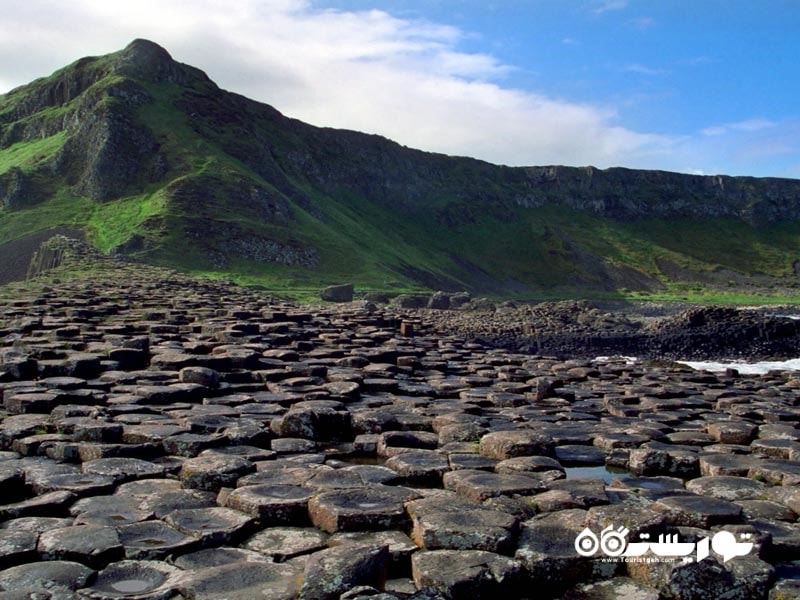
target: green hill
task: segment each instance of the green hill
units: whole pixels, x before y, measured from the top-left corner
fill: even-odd
[[[150,41],[137,40],[116,54],[84,59],[0,97],[0,245],[62,227],[84,230],[86,238],[103,252],[125,254],[142,261],[287,290],[312,289],[328,283],[354,281],[360,289],[462,289],[503,297],[601,296],[639,292],[658,295],[790,294],[797,284],[800,253],[800,181],[717,176],[705,177],[655,171],[558,167],[513,168],[408,149],[380,136],[316,127],[286,117],[270,107],[218,88],[199,70],[173,61],[166,51]]]

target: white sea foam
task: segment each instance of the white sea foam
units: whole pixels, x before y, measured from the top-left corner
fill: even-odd
[[[747,362],[728,362],[706,361],[676,361],[694,369],[712,372],[722,372],[729,368],[735,369],[741,374],[765,374],[771,371],[800,371],[800,359],[792,359],[785,361],[765,361],[749,363]]]

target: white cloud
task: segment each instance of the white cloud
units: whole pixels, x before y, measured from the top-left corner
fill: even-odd
[[[656,75],[662,75],[668,72],[667,70],[649,67],[637,63],[633,63],[627,65],[623,67],[623,71],[655,76]]]
[[[607,12],[621,10],[627,8],[628,4],[628,0],[595,0],[591,9],[592,12],[596,14],[601,14]]]
[[[0,81],[24,82],[83,55],[103,53],[120,48],[136,37],[147,37],[166,47],[175,58],[202,68],[221,86],[271,104],[288,115],[319,125],[355,129],[386,136],[409,146],[451,154],[469,155],[504,164],[577,164],[646,166],[673,141],[669,137],[633,131],[616,125],[614,109],[560,100],[544,95],[502,87],[503,78],[512,68],[490,55],[459,51],[459,43],[467,34],[456,28],[420,20],[398,18],[379,10],[359,12],[315,9],[310,2],[286,0],[243,0],[239,2],[216,0],[141,0],[135,1],[77,0],[59,5],[48,0],[32,0],[18,10],[7,11],[0,29],[0,52],[9,59],[0,64]],[[600,12],[622,8],[618,0],[597,6]]]
[[[730,132],[756,132],[775,127],[777,123],[768,119],[760,118],[753,118],[737,122],[711,126],[701,130],[701,133],[706,136],[714,136],[723,135]]]
[[[647,16],[643,16],[630,21],[631,25],[636,29],[643,31],[648,29],[656,25],[656,20],[652,17]]]
[[[709,171],[707,154],[698,149],[697,139],[708,140],[710,134],[693,136],[655,134],[622,127],[615,107],[564,100],[542,92],[513,89],[503,84],[515,66],[502,63],[493,55],[461,51],[461,43],[472,34],[448,25],[394,16],[380,10],[364,11],[320,10],[307,0],[73,0],[69,2],[30,0],[6,8],[0,27],[0,92],[50,72],[79,57],[113,52],[138,37],[149,38],[167,48],[176,59],[201,68],[222,87],[275,106],[285,114],[319,125],[346,128],[381,134],[408,146],[450,154],[467,155],[509,165],[555,164],[635,167],[684,170],[687,164]],[[612,0],[591,4],[598,13],[626,8],[626,1]],[[745,134],[746,123],[758,124],[753,121],[720,126]],[[632,63],[630,68],[649,75],[659,71]]]

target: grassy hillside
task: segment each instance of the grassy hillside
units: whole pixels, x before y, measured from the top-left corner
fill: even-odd
[[[125,253],[139,260],[304,295],[328,283],[352,281],[362,290],[462,289],[506,298],[635,297],[742,300],[773,295],[786,301],[794,295],[800,251],[800,220],[792,217],[794,182],[728,178],[723,186],[715,179],[641,171],[550,168],[514,169],[403,148],[378,136],[315,128],[284,117],[272,108],[220,90],[198,70],[173,62],[163,50],[148,42],[136,42],[118,54],[84,60],[0,98],[0,244],[60,226],[82,227],[88,240],[104,253]],[[728,199],[722,188],[735,190]]]

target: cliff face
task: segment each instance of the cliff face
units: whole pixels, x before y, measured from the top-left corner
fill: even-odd
[[[532,167],[525,169],[531,193],[516,198],[516,202],[525,207],[539,206],[552,202],[562,203],[578,210],[586,210],[605,216],[622,219],[680,217],[708,218],[721,217],[735,218],[757,224],[800,219],[800,182],[789,179],[690,175],[660,171],[648,171],[617,168],[602,170],[592,168],[546,167]]]
[[[40,226],[81,225],[104,252],[113,250],[197,270],[212,269],[320,281],[349,275],[368,281],[521,291],[557,287],[613,290],[618,287],[657,288],[670,283],[670,274],[657,265],[673,264],[684,272],[732,269],[745,277],[756,273],[793,278],[789,256],[798,249],[792,230],[768,254],[775,261],[762,268],[740,262],[750,245],[763,244],[773,227],[792,228],[800,219],[800,181],[718,176],[696,176],[665,172],[552,166],[515,168],[412,150],[379,136],[315,127],[285,117],[271,107],[219,89],[200,70],[175,62],[163,47],[138,39],[116,54],[84,59],[0,97],[0,243],[34,233],[34,218],[44,219]],[[672,223],[686,240],[683,222],[710,221],[724,224],[717,235],[741,237],[741,247],[708,258],[702,248],[673,248],[658,223],[644,234],[628,227],[633,221]]]

